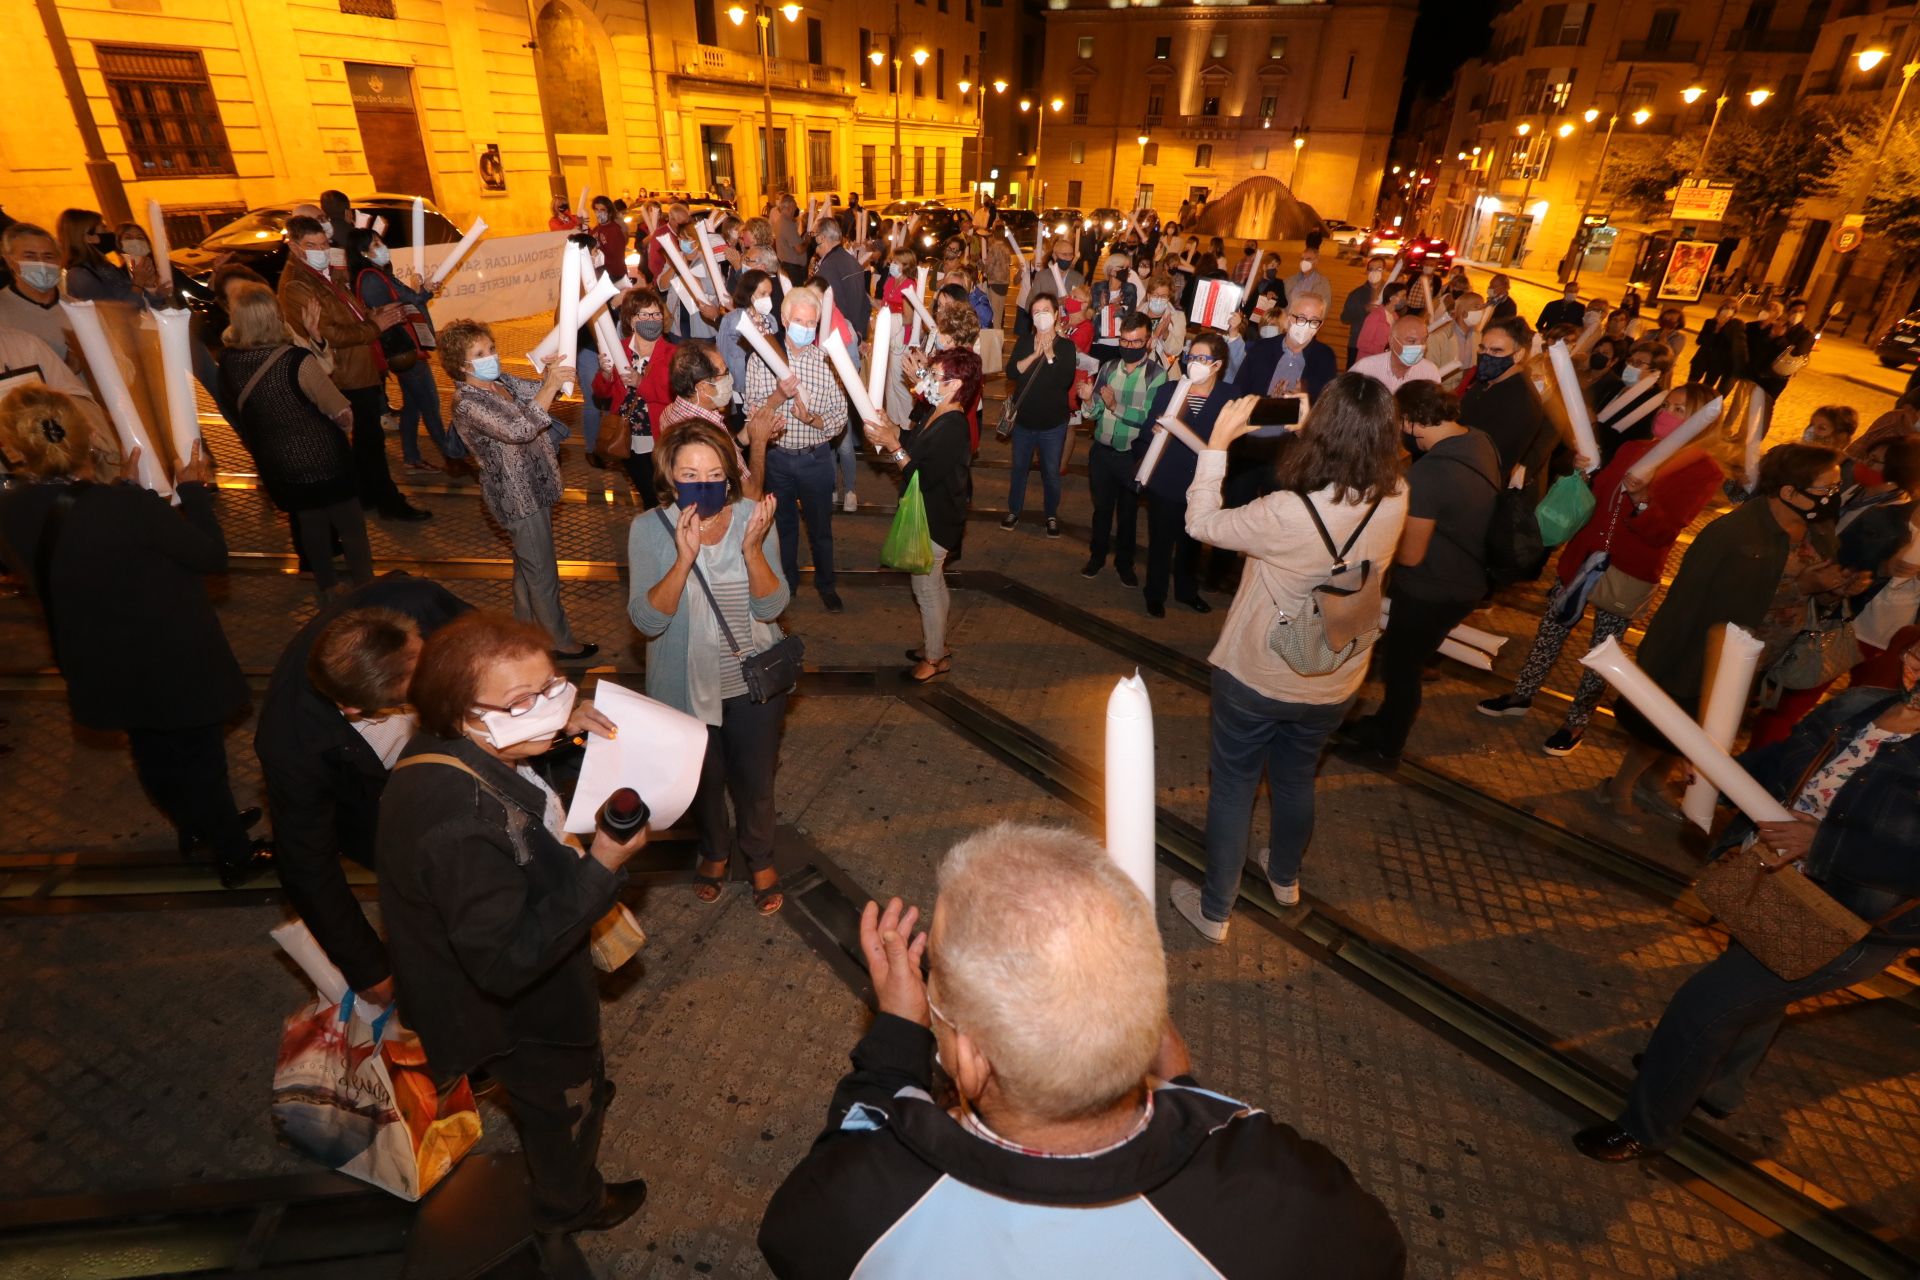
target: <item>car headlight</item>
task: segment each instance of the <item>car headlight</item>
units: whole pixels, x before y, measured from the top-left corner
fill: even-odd
[[[1112,230],[1115,224],[1110,220],[1108,220],[1103,223],[1103,229],[1108,230]]]
[[[930,247],[934,245],[935,241],[934,237],[930,236],[923,236],[923,247]]]

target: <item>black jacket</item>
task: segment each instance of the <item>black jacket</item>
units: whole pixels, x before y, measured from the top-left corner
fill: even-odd
[[[1524,371],[1498,381],[1487,383],[1476,380],[1461,397],[1459,422],[1487,433],[1499,451],[1503,487],[1516,464],[1526,466],[1525,490],[1536,505],[1543,494],[1548,462],[1560,438]]]
[[[1387,1212],[1333,1153],[1245,1104],[1203,1090],[1184,1078],[1155,1090],[1152,1118],[1143,1131],[1111,1151],[1083,1158],[1055,1159],[1011,1151],[972,1134],[929,1098],[933,1036],[923,1027],[882,1013],[852,1054],[854,1069],[836,1088],[825,1131],[774,1195],[761,1225],[758,1243],[772,1271],[783,1280],[841,1280],[862,1266],[873,1275],[1185,1276],[1207,1267],[1225,1277],[1269,1277],[1280,1273],[1323,1280],[1392,1280],[1405,1274],[1405,1245]]]
[[[1038,359],[1023,373],[1017,369],[1018,363],[1035,353],[1037,333],[1030,333],[1019,339],[1007,361],[1007,372],[1011,385],[1008,402],[1009,409],[1018,401],[1017,424],[1030,430],[1048,430],[1064,426],[1069,415],[1068,397],[1077,369],[1078,352],[1073,342],[1056,328],[1048,335],[1054,343],[1053,360]]]
[[[544,827],[545,792],[464,738],[454,742],[421,732],[409,744],[383,796],[376,847],[380,868],[380,900],[402,1017],[419,1034],[437,1079],[448,1080],[528,1042],[590,1047],[599,1040],[598,998],[588,945],[591,926],[613,906],[625,878],[553,838]],[[428,752],[456,756],[486,782],[445,764],[405,762]]]
[[[386,951],[347,882],[339,858],[348,857],[370,869],[375,867],[375,838],[381,795],[388,781],[387,769],[334,703],[314,688],[307,676],[307,660],[320,633],[336,616],[349,610],[376,607],[392,609],[413,618],[424,636],[471,607],[436,583],[395,574],[357,588],[322,611],[291,640],[279,658],[260,709],[254,741],[268,795],[276,843],[274,867],[294,909],[355,991],[374,986],[392,973]]]
[[[821,257],[817,270],[818,274],[833,290],[835,307],[846,320],[856,336],[866,334],[871,311],[871,300],[865,292],[865,272],[843,243]]]
[[[971,492],[971,440],[964,411],[955,407],[930,419],[904,437],[901,445],[911,460],[905,474],[908,479],[918,476],[932,540],[951,553],[957,551],[963,534]]]
[[[178,512],[154,492],[129,484],[29,484],[0,493],[0,540],[15,571],[37,583],[36,564],[41,535],[56,498],[65,490],[76,494],[51,562],[53,603],[49,627],[73,717],[80,725],[97,730],[181,729],[220,723],[248,709],[252,698],[205,588],[204,576],[226,572],[227,546],[213,506],[213,491],[202,483],[180,485]]]
[[[1244,394],[1265,395],[1282,356],[1286,339],[1283,333],[1271,338],[1254,337],[1245,342],[1242,365],[1235,376],[1235,384],[1244,389]],[[1302,350],[1304,365],[1301,377],[1301,387],[1311,399],[1317,399],[1323,389],[1337,376],[1339,371],[1333,349],[1315,337]]]
[[[1535,326],[1538,331],[1544,332],[1559,324],[1583,325],[1585,316],[1585,306],[1581,301],[1561,298],[1548,303],[1540,314]]]

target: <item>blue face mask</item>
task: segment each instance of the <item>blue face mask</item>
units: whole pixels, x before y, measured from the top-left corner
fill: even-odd
[[[470,372],[473,376],[489,382],[497,380],[501,375],[500,357],[496,354],[474,358],[470,364]]]
[[[1641,376],[1641,370],[1637,367],[1630,364],[1623,367],[1620,372],[1620,377],[1624,385],[1631,386],[1637,383]]]
[[[1489,382],[1504,375],[1514,365],[1514,357],[1510,355],[1504,356],[1483,353],[1478,358],[1476,366],[1477,380]]]
[[[815,339],[817,330],[815,326],[795,324],[789,324],[787,331],[788,341],[795,346],[803,347],[811,345]]]
[[[1411,366],[1420,362],[1424,355],[1424,345],[1410,344],[1401,346],[1399,353],[1401,362],[1406,365]]]
[[[675,487],[678,504],[683,510],[692,508],[703,518],[710,518],[716,515],[727,505],[727,486],[725,481],[675,481]]]

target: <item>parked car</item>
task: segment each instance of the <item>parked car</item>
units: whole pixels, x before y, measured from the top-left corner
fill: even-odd
[[[1920,363],[1920,310],[1915,310],[1896,322],[1876,347],[1875,353],[1883,365],[1897,369],[1911,363]]]
[[[284,225],[296,204],[318,201],[294,201],[252,209],[204,238],[196,247],[172,250],[169,261],[191,308],[202,309],[211,301],[210,282],[214,268],[230,263],[247,266],[276,286],[286,260]],[[412,195],[375,194],[351,197],[354,209],[386,222],[382,237],[403,265],[408,259],[398,251],[412,247],[411,220]],[[458,242],[463,232],[429,201],[425,203],[425,242],[429,245]]]
[[[699,194],[664,192],[642,194],[630,200],[626,211],[620,215],[622,224],[627,230],[630,240],[644,240],[647,233],[640,207],[649,200],[657,201],[663,209],[675,203],[685,204],[693,217],[701,219],[708,217],[714,208],[723,208],[731,212],[736,208],[733,202],[721,196],[709,193]]]
[[[912,218],[909,225],[910,245],[922,259],[930,260],[938,256],[940,246],[949,238],[971,231],[971,215],[958,209],[950,209],[929,204],[921,208]]]
[[[1405,244],[1405,237],[1399,229],[1388,227],[1377,228],[1367,236],[1363,255],[1369,258],[1384,256],[1389,258],[1398,256]]]
[[[1421,236],[1407,241],[1405,249],[1410,268],[1417,269],[1430,262],[1435,263],[1442,272],[1450,267],[1456,252],[1446,240],[1435,237]]]
[[[1039,224],[1039,214],[1033,210],[1020,208],[1000,208],[998,215],[998,224],[1010,230],[1024,251],[1031,251],[1034,244],[1035,232]]]
[[[1054,207],[1042,211],[1039,216],[1046,225],[1050,236],[1060,236],[1078,232],[1083,219],[1081,211],[1075,208],[1063,207]]]
[[[1110,238],[1126,230],[1130,224],[1130,216],[1117,208],[1101,207],[1090,211],[1086,216],[1086,221],[1097,223],[1104,237]]]

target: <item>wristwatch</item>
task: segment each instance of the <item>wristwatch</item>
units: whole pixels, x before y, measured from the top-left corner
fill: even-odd
[[[910,458],[904,448],[899,448],[894,451],[892,457],[896,464],[904,467],[910,462]]]

